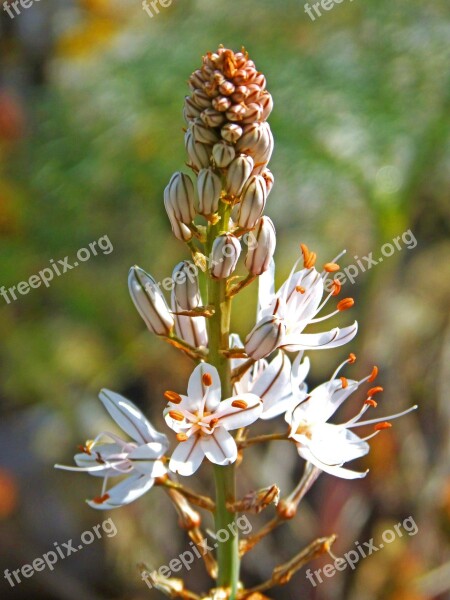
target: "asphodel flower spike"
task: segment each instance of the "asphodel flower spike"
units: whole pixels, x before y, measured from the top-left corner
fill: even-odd
[[[259,397],[251,393],[240,394],[221,401],[221,384],[217,369],[206,363],[201,363],[194,370],[189,380],[187,395],[165,395],[172,399],[164,412],[167,424],[176,432],[179,444],[172,455],[169,465],[170,470],[185,476],[192,475],[200,466],[205,456],[212,462],[219,465],[229,465],[237,460],[237,445],[229,431],[250,425],[260,416],[263,407]]]
[[[104,406],[116,423],[133,441],[127,441],[112,433],[106,432],[99,434],[95,440],[86,442],[81,448],[82,452],[74,456],[76,467],[57,465],[55,467],[63,470],[84,472],[103,478],[103,487],[99,496],[86,501],[93,508],[106,510],[123,506],[137,499],[152,488],[156,479],[165,475],[167,470],[162,459],[169,446],[168,439],[164,434],[157,432],[137,407],[123,396],[109,390],[102,390],[99,397]],[[126,475],[126,479],[108,489],[107,485],[109,478]]]

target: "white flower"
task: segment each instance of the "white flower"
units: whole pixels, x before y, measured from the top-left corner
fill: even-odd
[[[249,425],[258,419],[262,411],[262,402],[256,395],[248,393],[243,394],[221,401],[221,382],[216,368],[206,363],[200,363],[194,370],[189,379],[187,396],[181,396],[173,392],[166,392],[165,396],[170,401],[164,412],[167,423],[177,434],[177,438],[180,442],[171,457],[169,469],[181,475],[192,475],[200,466],[205,456],[212,462],[219,465],[227,465],[235,462],[237,455],[237,445],[229,431]]]
[[[285,413],[292,404],[293,398],[291,386],[291,363],[284,351],[279,351],[270,363],[264,359],[258,360],[234,385],[234,393],[240,395],[247,393],[253,393],[263,401],[263,410],[260,418],[264,420],[271,419]],[[309,359],[305,358],[300,368],[298,376],[298,384],[306,394],[306,384],[303,383],[308,373],[310,366]],[[231,334],[230,339],[230,348],[242,348],[242,342],[236,334]],[[238,368],[241,364],[245,363],[247,359],[240,359],[232,358],[231,363],[232,369]],[[300,360],[301,354],[297,359]]]
[[[354,354],[349,359],[340,365],[329,381],[317,387],[306,395],[302,389],[299,393],[299,370],[297,364],[292,373],[293,394],[296,398],[294,405],[286,414],[286,420],[290,427],[290,437],[295,440],[299,455],[323,471],[342,478],[351,479],[364,477],[368,472],[358,472],[342,467],[345,463],[363,456],[369,452],[368,440],[376,435],[382,430],[391,426],[386,420],[403,416],[418,407],[414,406],[403,412],[385,417],[364,421],[359,420],[369,408],[378,405],[371,396],[382,391],[381,387],[370,388],[368,396],[358,414],[344,424],[332,424],[327,422],[347,398],[365,381],[373,381],[378,371],[375,367],[373,373],[360,381],[348,380],[344,377],[337,378],[338,371],[348,362],[354,362]],[[361,439],[349,429],[372,424],[376,424],[374,433]]]
[[[349,297],[339,302],[336,310],[325,316],[316,318],[318,314],[332,296],[338,295],[341,285],[335,281],[330,292],[323,301],[324,283],[329,273],[339,268],[334,262],[326,264],[321,274],[314,268],[315,254],[310,252],[306,246],[302,245],[305,267],[296,273],[297,261],[287,280],[275,294],[274,289],[274,265],[273,261],[267,271],[261,275],[259,282],[259,306],[256,325],[246,339],[247,354],[256,360],[268,355],[268,349],[282,348],[288,351],[303,351],[309,349],[321,349],[338,347],[353,339],[357,331],[357,323],[347,327],[334,329],[321,333],[302,333],[307,325],[322,321],[352,306],[354,301]],[[261,333],[265,333],[271,342],[266,344],[261,342]],[[273,332],[268,331],[269,326],[273,328]],[[273,340],[277,341],[273,348]],[[260,328],[264,323],[264,329]]]
[[[161,477],[167,473],[162,458],[169,445],[167,437],[163,434],[156,431],[138,408],[131,402],[122,396],[109,390],[102,390],[99,396],[103,404],[111,416],[122,429],[134,441],[125,441],[115,434],[107,432],[101,433],[95,440],[86,442],[82,449],[82,453],[76,454],[74,459],[78,467],[55,465],[56,468],[72,471],[80,471],[104,478],[101,495],[86,502],[93,508],[106,510],[119,507],[132,502],[151,489],[156,478]],[[106,491],[108,478],[126,474],[128,477]],[[103,438],[111,439],[111,443],[99,442]]]

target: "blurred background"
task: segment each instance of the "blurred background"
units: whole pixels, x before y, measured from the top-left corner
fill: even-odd
[[[346,481],[322,475],[302,505],[299,515],[245,558],[242,576],[250,587],[268,578],[273,568],[319,536],[339,534],[333,550],[338,556],[372,537],[379,541],[382,532],[411,515],[419,529],[417,535],[397,537],[388,547],[314,588],[300,571],[287,586],[269,593],[276,600],[443,600],[450,597],[450,406],[448,395],[450,381],[449,94],[449,12],[446,0],[345,0],[312,22],[300,0],[175,1],[150,19],[137,0],[40,0],[11,18],[3,8],[0,17],[0,283],[8,289],[50,265],[106,235],[114,251],[99,255],[10,303],[0,296],[0,597],[9,599],[84,600],[161,598],[139,579],[138,561],[156,569],[188,548],[188,539],[177,529],[175,512],[160,488],[127,507],[107,514],[87,508],[83,500],[100,492],[97,478],[53,470],[54,462],[71,464],[76,446],[112,425],[96,397],[104,385],[134,400],[161,429],[164,389],[184,390],[192,363],[146,332],[127,294],[127,269],[136,262],[161,281],[187,252],[171,237],[161,193],[173,172],[184,167],[182,104],[189,74],[199,66],[201,55],[222,43],[237,50],[244,45],[266,78],[276,105],[270,120],[276,143],[271,166],[276,182],[266,210],[278,229],[277,280],[281,282],[298,256],[298,244],[305,241],[325,263],[346,247],[345,266],[364,256],[382,257],[382,246],[409,231],[416,243],[405,244],[344,287],[344,295],[356,297],[355,309],[339,317],[342,325],[358,318],[361,331],[350,347],[312,354],[311,386],[329,377],[340,360],[353,350],[360,359],[344,374],[360,379],[377,363],[385,391],[377,409],[382,416],[418,403],[419,409],[373,440],[370,456],[353,467],[372,469],[366,480]],[[274,444],[268,448],[248,450],[240,478],[240,493],[275,482],[288,494],[301,475],[302,465],[294,449]],[[112,516],[118,535],[107,537],[12,588],[2,573],[17,568]],[[254,324],[255,287],[240,295],[233,328],[244,336]],[[211,586],[199,563],[185,576],[190,587],[200,592]],[[196,485],[210,488],[210,471],[205,464]],[[260,431],[280,430],[283,422],[269,422]],[[271,509],[253,521],[255,527],[269,518]],[[349,402],[343,417],[354,414],[356,406]],[[308,565],[315,570],[332,559]]]

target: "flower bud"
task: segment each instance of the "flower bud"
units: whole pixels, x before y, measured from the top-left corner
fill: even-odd
[[[276,235],[275,228],[271,219],[264,215],[258,222],[254,231],[251,246],[249,243],[247,254],[245,260],[245,265],[249,272],[258,277],[267,270],[274,255],[276,244]]]
[[[204,216],[208,216],[217,212],[222,189],[221,179],[219,177],[211,168],[199,170],[197,184],[199,203],[198,212]]]
[[[176,335],[192,347],[199,348],[208,346],[208,339],[206,321],[205,317],[197,316],[193,317],[183,315],[175,314],[175,330]],[[172,309],[174,313],[180,312],[183,308],[178,303],[175,294],[175,288],[172,292],[171,299]]]
[[[208,108],[203,111],[200,116],[203,122],[209,127],[217,127],[221,125],[225,120],[224,115],[220,112],[211,108]]]
[[[245,110],[244,117],[242,120],[243,123],[252,123],[260,120],[262,113],[262,109],[259,103],[250,103]]]
[[[258,322],[246,338],[245,347],[248,356],[256,360],[262,359],[270,354],[281,345],[286,332],[285,322],[274,315],[269,315]]]
[[[198,107],[190,96],[186,96],[185,98],[184,111],[184,115],[186,120],[188,121],[195,118],[199,117],[201,113],[201,109]]]
[[[234,271],[241,252],[241,246],[239,241],[233,234],[224,234],[217,237],[214,241],[211,254],[211,277],[218,279],[228,278]]]
[[[235,104],[230,107],[230,109],[226,111],[226,116],[229,121],[234,121],[238,122],[242,121],[245,117],[246,115],[247,109],[245,105],[239,104]]]
[[[267,189],[265,181],[260,175],[250,177],[242,193],[241,204],[240,202],[237,218],[237,223],[240,228],[247,229],[252,229],[263,213],[265,207],[267,195]]]
[[[171,178],[169,183],[166,187],[164,193],[164,204],[170,219],[174,218],[185,224],[191,223],[195,215],[194,200],[195,199],[193,182],[188,175],[177,171]]]
[[[181,241],[186,242],[192,239],[193,235],[192,231],[188,226],[181,222],[172,215],[168,214],[171,225],[172,231],[174,235],[177,239]]]
[[[191,126],[191,129],[195,142],[199,142],[205,144],[212,144],[216,143],[219,139],[217,132],[212,129],[207,125],[200,118],[195,120]],[[207,111],[205,111],[201,114],[203,114]]]
[[[219,86],[219,90],[222,95],[225,96],[229,96],[234,93],[235,89],[235,87],[231,82],[227,81],[224,82],[224,83]]]
[[[272,111],[273,107],[273,100],[271,94],[268,92],[266,92],[261,95],[259,102],[262,109],[262,119],[265,120],[267,119]]]
[[[227,167],[235,157],[235,151],[234,147],[224,142],[220,142],[215,144],[212,150],[212,155],[215,162],[218,167],[223,168]]]
[[[261,176],[264,178],[266,185],[267,191],[267,195],[269,195],[271,191],[274,184],[274,177],[272,172],[267,168],[266,168],[261,172]]]
[[[200,306],[202,302],[199,289],[198,276],[198,269],[191,261],[182,261],[176,265],[173,271],[172,276],[174,287],[173,289],[176,301],[182,310],[191,310]]]
[[[205,92],[200,89],[195,89],[193,92],[192,96],[195,103],[199,108],[204,109],[211,107],[211,100]]]
[[[221,135],[224,140],[231,143],[235,143],[243,134],[243,128],[238,125],[234,123],[227,123],[221,130]]]
[[[254,159],[255,163],[267,163],[270,159],[273,149],[273,138],[270,127],[268,123],[262,122],[264,123],[253,123],[244,127],[244,132],[242,136],[238,141],[236,145],[236,149],[241,152],[251,155]]]
[[[187,152],[189,157],[190,163],[196,170],[209,166],[211,151],[211,146],[195,141],[192,131],[188,129],[185,135],[185,144]]]
[[[234,159],[231,163],[228,169],[226,182],[227,184],[227,191],[234,196],[239,196],[249,177],[254,167],[254,162],[252,158],[243,154]]]
[[[215,98],[214,98],[212,102],[213,108],[219,112],[226,112],[230,107],[232,103],[230,99],[224,96],[219,96]]]
[[[139,267],[135,266],[130,269],[128,280],[129,291],[134,304],[147,326],[149,330],[157,335],[166,336],[170,335],[175,323],[162,292],[153,278]]]

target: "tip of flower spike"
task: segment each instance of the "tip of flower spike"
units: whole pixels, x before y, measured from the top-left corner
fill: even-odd
[[[333,273],[338,271],[340,270],[340,266],[336,263],[331,263],[333,262],[329,263],[326,263],[323,268],[324,271],[329,273]]]
[[[331,295],[333,296],[338,296],[342,288],[342,284],[341,283],[338,279],[334,279],[333,281]]]
[[[180,395],[175,392],[169,390],[164,392],[164,397],[170,402],[174,404],[178,404],[181,403],[182,399]]]
[[[339,311],[343,311],[348,309],[352,307],[355,303],[354,299],[352,298],[343,298],[337,305],[337,310]]]
[[[202,376],[202,380],[204,386],[209,387],[212,385],[213,381],[211,376],[209,373],[204,373]]]
[[[392,425],[391,423],[386,421],[387,422],[382,422],[375,425],[374,427],[374,431],[380,431],[386,429],[388,429],[392,427]]]
[[[243,400],[236,400],[232,402],[232,407],[243,409],[247,408],[248,406],[247,402]]]
[[[367,393],[369,397],[370,397],[376,394],[384,391],[383,388],[384,387],[378,386],[375,387],[370,389],[369,390]]]
[[[342,388],[344,389],[348,387],[348,382],[347,378],[346,378],[342,376],[341,378],[340,376],[340,380],[342,384]]]
[[[347,362],[350,364],[354,364],[356,361],[356,355],[354,353],[350,353],[348,357]]]
[[[376,378],[378,374],[378,370],[379,371],[377,366],[374,366],[372,370],[371,374],[369,377],[367,381],[369,382],[373,382]]]
[[[101,496],[95,497],[91,500],[96,504],[102,504],[107,501],[110,497],[111,496],[107,493]]]

